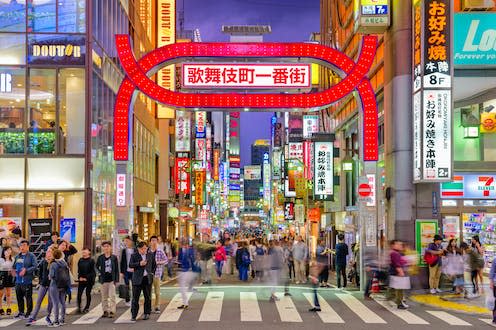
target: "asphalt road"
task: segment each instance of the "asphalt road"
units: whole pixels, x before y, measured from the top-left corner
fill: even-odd
[[[307,311],[312,307],[311,288],[302,286],[291,288],[291,297],[282,297],[283,287],[277,288],[277,292],[281,295],[281,300],[275,303],[269,301],[271,287],[260,285],[256,283],[245,285],[238,284],[228,285],[200,286],[191,294],[190,307],[184,311],[176,309],[180,302],[177,284],[162,287],[162,314],[152,314],[150,320],[144,321],[139,319],[134,325],[129,323],[130,311],[121,300],[118,304],[116,319],[101,318],[101,307],[98,293],[94,297],[90,313],[85,315],[75,315],[74,303],[68,306],[71,313],[67,316],[64,328],[79,329],[135,329],[145,327],[149,329],[193,329],[198,327],[215,330],[230,329],[245,329],[256,327],[263,329],[299,329],[303,326],[315,329],[365,329],[369,330],[380,329],[447,329],[472,327],[476,329],[493,328],[478,317],[452,312],[445,312],[411,303],[409,311],[399,311],[388,302],[378,298],[374,301],[364,301],[358,292],[344,291],[336,289],[319,289],[322,312],[316,313]],[[25,321],[15,321],[9,318],[2,318],[0,322],[0,328],[17,329],[25,329]],[[39,321],[32,328],[44,327],[43,322]],[[40,320],[45,316],[40,314]]]

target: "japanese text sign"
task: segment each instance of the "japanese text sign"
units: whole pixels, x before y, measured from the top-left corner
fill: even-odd
[[[178,194],[182,193],[185,194],[190,194],[190,184],[189,163],[189,159],[182,157],[177,157],[175,161],[175,169],[174,167],[175,173],[174,177],[175,179],[175,193]]]
[[[333,194],[334,177],[333,164],[333,146],[332,142],[315,142],[314,145],[314,194],[322,198]]]
[[[116,206],[121,207],[127,206],[126,205],[126,174],[117,174],[116,177]]]
[[[311,86],[311,69],[310,64],[235,64],[185,63],[183,66],[183,88],[287,88],[307,88]]]

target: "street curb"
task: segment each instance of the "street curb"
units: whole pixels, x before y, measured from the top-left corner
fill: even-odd
[[[422,295],[418,294],[409,296],[409,299],[419,304],[424,306],[433,307],[445,310],[474,316],[474,315],[481,316],[492,316],[491,311],[486,308],[472,305],[449,301],[442,299],[442,296],[426,294]],[[426,302],[426,299],[433,300],[439,300],[439,303],[434,302]],[[445,306],[449,304],[454,306],[453,307]]]

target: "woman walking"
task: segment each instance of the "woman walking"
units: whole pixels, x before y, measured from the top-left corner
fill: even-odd
[[[70,285],[70,278],[68,265],[64,259],[64,254],[58,249],[53,249],[53,258],[54,258],[50,264],[49,277],[50,281],[49,294],[49,298],[52,302],[52,305],[54,309],[54,319],[53,326],[57,327],[65,324],[65,296]]]
[[[0,258],[0,316],[4,316],[5,312],[3,308],[3,300],[5,295],[7,306],[6,315],[11,315],[12,313],[11,305],[12,301],[12,289],[15,285],[13,277],[11,271],[14,267],[14,262],[13,251],[10,246],[5,246],[2,250]]]
[[[407,262],[403,255],[403,251],[404,247],[402,242],[398,240],[391,241],[390,266],[390,288],[394,289],[395,293],[395,301],[398,309],[406,309],[409,307],[404,302],[404,290],[410,288],[410,280],[406,273]]]
[[[214,254],[215,266],[216,271],[218,279],[220,280],[221,279],[222,271],[224,263],[227,259],[226,252],[224,247],[221,242],[222,241],[217,241],[216,246],[216,250]]]
[[[35,308],[33,312],[27,322],[25,326],[29,326],[35,324],[38,314],[45,296],[49,295],[50,280],[49,277],[49,266],[53,259],[53,248],[48,248],[45,254],[45,258],[40,264],[38,269],[39,275],[39,282],[38,297]],[[52,310],[52,300],[48,298],[47,315],[45,319],[48,326],[52,326],[53,324],[50,317]]]

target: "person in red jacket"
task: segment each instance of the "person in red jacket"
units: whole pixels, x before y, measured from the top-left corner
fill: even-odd
[[[227,260],[226,252],[224,247],[220,241],[217,241],[216,246],[216,250],[214,254],[214,256],[216,271],[219,280],[221,278],[223,266],[224,262]]]

